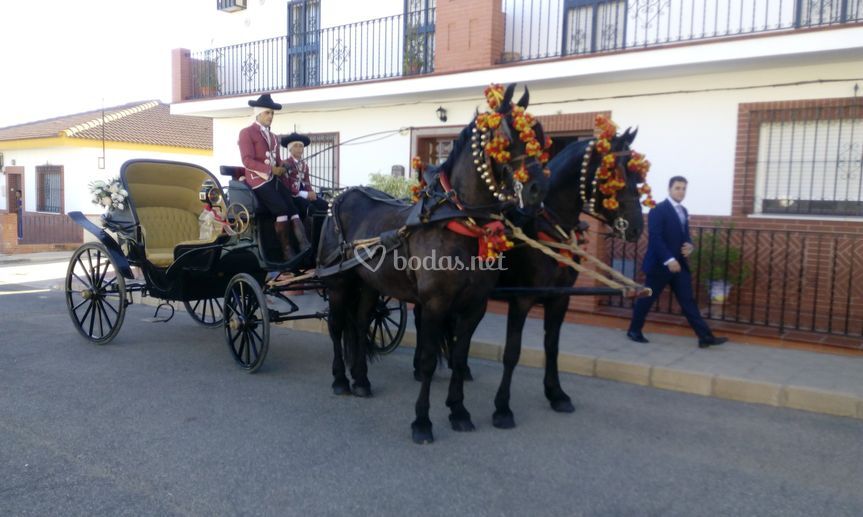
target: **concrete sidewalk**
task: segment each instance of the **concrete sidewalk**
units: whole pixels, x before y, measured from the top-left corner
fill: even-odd
[[[21,254],[4,254],[0,253],[0,267],[10,265],[21,265],[30,263],[63,262],[68,262],[74,251],[55,251],[53,252],[27,253]]]
[[[559,367],[560,371],[694,394],[863,419],[863,354],[834,354],[747,344],[738,335],[722,346],[699,349],[695,338],[656,332],[646,334],[651,342],[644,344],[631,342],[620,329],[566,322],[561,329]],[[487,313],[472,338],[471,357],[501,361],[505,341],[506,315]],[[524,328],[520,365],[544,368],[543,321],[529,317]],[[326,332],[326,323],[318,320],[300,320],[286,323],[286,327],[305,331]],[[315,295],[304,295],[291,298],[306,311],[323,307],[323,301]],[[416,340],[411,311],[402,346],[415,347]]]
[[[707,396],[863,419],[863,354],[835,354],[747,344],[745,337],[732,335],[731,341],[721,346],[699,349],[695,338],[658,332],[647,332],[650,343],[642,344],[628,341],[623,330],[601,326],[566,322],[561,330],[559,366],[561,371]],[[473,337],[471,356],[501,361],[505,339],[506,315],[487,313]],[[543,321],[529,317],[525,326],[520,365],[542,368],[544,364]],[[68,262],[71,251],[18,255],[0,255],[0,267],[34,263]],[[326,332],[326,322],[310,319],[284,323],[284,327],[305,331]],[[314,293],[291,298],[305,311],[310,313],[324,306],[324,301]],[[402,345],[415,347],[416,339],[410,310],[408,327]]]

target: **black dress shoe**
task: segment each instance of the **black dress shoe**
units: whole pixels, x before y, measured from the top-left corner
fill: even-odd
[[[717,346],[722,344],[728,341],[728,337],[722,337],[708,336],[710,337],[700,339],[698,344],[699,348],[706,348],[710,346]]]
[[[632,341],[640,343],[647,343],[650,341],[644,337],[642,333],[638,332],[636,332],[628,331],[626,335]]]

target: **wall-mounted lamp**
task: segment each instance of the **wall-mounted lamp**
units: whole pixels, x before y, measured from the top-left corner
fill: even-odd
[[[438,119],[442,122],[446,122],[447,120],[447,113],[446,109],[441,106],[436,110],[436,112]]]

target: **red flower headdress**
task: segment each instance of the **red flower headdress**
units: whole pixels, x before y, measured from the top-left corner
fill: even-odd
[[[474,160],[483,179],[492,193],[497,193],[497,197],[502,200],[506,199],[506,195],[497,191],[499,187],[495,185],[487,164],[482,160],[481,153],[498,163],[507,163],[513,158],[509,149],[511,142],[504,135],[496,133],[505,116],[497,111],[501,106],[505,95],[503,85],[493,84],[485,88],[484,92],[490,111],[478,114],[475,120],[474,147]],[[526,156],[538,159],[544,165],[549,159],[548,150],[553,142],[547,136],[541,144],[534,129],[537,120],[520,106],[512,104],[510,109],[513,125],[525,147]],[[521,165],[514,173],[514,178],[523,184],[530,179],[523,159]],[[545,168],[544,173],[549,177],[550,171]],[[480,135],[477,143],[477,131]]]
[[[626,186],[625,179],[617,167],[615,155],[611,153],[611,141],[617,133],[617,125],[607,117],[598,114],[595,119],[595,123],[597,138],[592,148],[600,157],[600,165],[595,175],[594,182],[594,188],[606,196],[602,205],[609,210],[615,210],[620,207],[617,198],[617,192]],[[638,182],[642,184],[637,191],[646,198],[641,203],[650,209],[655,206],[650,187],[645,181],[651,164],[642,154],[630,149],[630,158],[626,165],[627,171],[639,175]],[[591,156],[591,150],[589,145],[584,157],[582,169],[582,182],[581,191],[582,199],[586,200],[586,168]]]

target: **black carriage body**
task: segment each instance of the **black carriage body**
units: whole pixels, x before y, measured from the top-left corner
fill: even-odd
[[[182,301],[193,320],[206,327],[222,327],[234,358],[248,372],[256,371],[264,361],[268,349],[269,323],[297,319],[327,317],[323,312],[293,315],[300,309],[283,295],[283,291],[295,289],[318,289],[322,287],[313,274],[305,275],[303,284],[266,284],[267,273],[295,269],[299,265],[284,262],[273,227],[273,216],[260,207],[254,194],[239,178],[243,168],[223,167],[222,173],[233,177],[226,200],[217,201],[218,209],[231,222],[244,221],[242,231],[224,233],[210,240],[199,240],[199,216],[205,207],[200,198],[202,184],[207,181],[223,193],[217,178],[201,166],[179,162],[140,159],[127,161],[121,168],[120,184],[128,193],[122,210],[112,209],[102,216],[103,228],[93,224],[80,212],[69,213],[70,218],[97,237],[100,243],[85,243],[73,254],[66,277],[66,301],[70,316],[80,334],[94,343],[109,343],[118,333],[133,291],[167,301]],[[399,345],[406,323],[406,305],[402,302],[383,298],[379,301],[368,336],[381,353],[387,353]],[[293,308],[283,312],[268,308],[264,293],[281,299]],[[309,213],[310,217],[325,217],[324,213]]]
[[[199,217],[204,207],[198,196],[204,180],[210,180],[221,190],[218,178],[202,167],[188,163],[156,160],[130,160],[122,165],[119,181],[128,194],[124,210],[110,210],[103,217],[105,229],[116,236],[116,240],[94,225],[86,226],[79,220],[84,217],[77,214],[69,215],[98,237],[119,264],[124,277],[133,278],[122,269],[123,262],[140,269],[147,295],[171,301],[189,301],[222,297],[231,278],[236,274],[244,272],[261,281],[266,277],[266,264],[262,263],[256,242],[236,236],[221,235],[211,241],[199,240]],[[218,209],[224,213],[226,208],[223,203]]]

